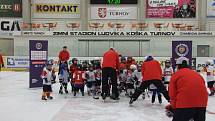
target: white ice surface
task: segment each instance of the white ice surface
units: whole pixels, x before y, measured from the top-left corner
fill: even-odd
[[[110,101],[103,103],[101,99],[95,100],[88,96],[83,97],[78,94],[78,97],[74,97],[70,94],[66,96],[67,95],[59,95],[58,92],[59,85],[58,83],[53,86],[53,94],[54,100],[48,101],[42,101],[41,98],[42,89],[29,89],[29,81],[28,83],[29,74],[26,72],[1,72],[0,75],[0,121],[171,121],[171,118],[166,117],[165,114],[164,108],[167,103],[164,99],[162,105],[156,103],[152,105],[149,98],[143,101],[141,98],[138,101],[134,102],[133,106],[129,107],[128,103],[129,99],[123,96],[120,97],[120,101],[115,103]],[[209,97],[209,103],[208,110],[215,112],[215,97]],[[207,114],[207,121],[215,121],[215,115]]]

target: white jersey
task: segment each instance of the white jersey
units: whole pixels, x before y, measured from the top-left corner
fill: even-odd
[[[205,69],[207,77],[206,76],[207,82],[214,81],[214,67],[210,65],[205,68]]]
[[[137,78],[138,80],[138,82],[142,82],[142,72],[137,70],[136,69],[133,73],[133,77]]]
[[[46,66],[43,70],[42,74],[41,78],[42,76],[43,81],[43,85],[50,85],[53,83],[51,83],[53,79],[52,74],[52,69],[51,71],[47,69],[46,70]],[[45,81],[46,80],[48,81]]]
[[[87,76],[87,82],[91,82],[95,81],[95,71],[86,71],[86,76],[87,74],[86,78]]]
[[[164,68],[163,73],[164,77],[164,81],[167,82],[169,82],[171,78],[171,77],[174,72],[172,67],[168,67],[170,68]]]

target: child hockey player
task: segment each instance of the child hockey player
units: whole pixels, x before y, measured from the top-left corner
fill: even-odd
[[[125,57],[121,57],[121,60],[119,68],[119,79],[118,77],[119,81],[119,88],[118,86],[119,90],[119,94],[120,93],[124,90],[125,92],[125,87],[127,78],[127,74],[126,63],[126,58]]]
[[[73,73],[74,89],[75,89],[74,92],[74,96],[76,96],[76,94],[79,90],[80,89],[83,97],[84,95],[84,88],[85,84],[84,86],[85,74],[83,70],[82,72],[82,66],[79,64],[78,63],[77,70]]]
[[[134,79],[133,74],[136,69],[136,65],[133,65],[133,63],[130,67],[130,71],[129,69],[127,73],[126,88],[126,95],[128,95],[130,97],[133,93],[135,88],[134,87],[135,80]]]
[[[165,68],[163,69],[164,83],[165,84],[169,84],[170,79],[172,75],[174,72],[172,66],[171,68],[171,64],[170,60],[166,60],[165,63]]]
[[[126,88],[127,74],[127,69],[122,69],[124,70],[120,70],[119,79],[119,93],[120,93],[124,90],[125,92]]]
[[[101,87],[100,89],[101,85],[101,79],[102,75],[101,66],[100,65],[96,65],[96,68],[95,66],[96,70],[94,70],[95,72],[96,86],[96,94],[101,93],[101,89],[100,91]]]
[[[214,73],[213,75],[214,71],[213,62],[212,60],[208,60],[207,62],[206,60],[206,67],[204,67],[204,71],[206,72],[207,77],[206,78],[208,86],[208,89],[209,87],[211,94],[210,92],[209,96],[213,96],[215,92],[213,91],[215,91],[214,86]]]
[[[51,100],[52,99],[54,98],[51,96],[52,89],[52,86],[50,86],[54,83],[55,83],[56,76],[55,75],[54,69],[52,68],[53,62],[54,61],[48,61],[46,67],[44,67],[43,71],[41,76],[43,80],[43,91],[42,98],[40,99],[45,100],[47,100],[47,98]]]
[[[144,78],[142,77],[142,72],[141,72],[141,65],[138,65],[136,70],[134,71],[133,76],[135,80],[135,89],[137,89],[140,85],[142,81],[142,78]],[[145,99],[145,94],[146,92],[145,91],[142,93],[142,99]],[[147,93],[148,94],[148,93]],[[148,96],[149,96],[149,95]]]
[[[67,85],[69,81],[69,72],[67,63],[62,63],[60,67],[61,69],[60,70],[59,77],[59,81],[61,85],[59,91],[60,94],[63,94],[63,87],[66,94],[68,94]]]
[[[162,103],[162,96],[157,88],[154,84],[152,84],[149,86],[149,90],[152,91],[152,101],[151,99],[152,105],[155,101],[156,95],[158,95],[158,99],[160,104]]]
[[[72,61],[72,65],[70,67],[70,72],[71,82],[70,80],[71,88],[71,92],[74,92],[74,84],[72,83],[73,81],[72,82],[73,77],[72,79],[73,75],[73,74],[77,69],[78,59],[77,58],[73,58]]]
[[[92,65],[89,66],[89,71],[86,71],[86,75],[87,85],[87,90],[89,97],[92,93],[94,97],[95,93],[95,81],[96,81],[95,77],[95,73],[94,69]]]

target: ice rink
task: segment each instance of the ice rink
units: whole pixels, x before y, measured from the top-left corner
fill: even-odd
[[[41,98],[42,89],[29,89],[29,72],[1,72],[0,75],[0,121],[171,121],[171,118],[166,117],[164,108],[167,103],[164,99],[162,105],[158,104],[158,102],[151,104],[150,98],[146,98],[146,100],[139,99],[138,101],[134,102],[133,106],[128,106],[129,99],[121,95],[119,102],[113,102],[109,101],[104,103],[101,99],[95,100],[91,97],[87,96],[87,94],[83,97],[80,95],[74,98],[71,94],[65,95],[59,95],[58,93],[59,83],[53,85],[53,94],[54,100],[42,101]],[[209,97],[209,101],[208,108],[209,111],[215,112],[215,97]],[[207,113],[207,121],[215,121],[215,114],[211,114]]]

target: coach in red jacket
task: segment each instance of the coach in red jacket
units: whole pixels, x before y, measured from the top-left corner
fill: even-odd
[[[68,61],[70,57],[70,54],[68,50],[67,51],[67,46],[65,46],[64,45],[63,50],[61,50],[58,56],[59,58],[59,73],[60,71],[61,63],[62,63],[66,62],[64,63],[68,64],[67,60]]]
[[[194,119],[194,121],[205,121],[205,115],[208,99],[208,94],[205,85],[204,79],[196,72],[190,69],[188,65],[189,65],[189,61],[188,59],[184,57],[179,57],[176,62],[178,69],[176,73],[172,75],[169,86],[169,93],[171,101],[171,107],[175,110],[173,118],[173,121],[189,121],[190,119]]]
[[[111,48],[106,52],[105,52],[103,56],[102,69],[102,94],[101,94],[103,99],[104,99],[108,96],[110,92],[108,79],[110,78],[112,86],[112,93],[111,98],[114,100],[119,100],[119,95],[117,85],[117,71],[119,68],[119,56],[117,52],[112,48]]]
[[[154,60],[152,56],[148,56],[142,65],[142,72],[143,80],[140,86],[134,93],[131,97],[131,99],[129,103],[131,104],[136,100],[137,100],[140,94],[142,94],[142,93],[145,89],[149,87],[150,84],[154,84],[158,89],[160,93],[161,92],[163,94],[167,101],[171,100],[169,98],[169,97],[168,93],[163,83],[162,82],[162,72],[160,64],[158,61]]]
[[[4,64],[2,52],[0,49],[0,70],[1,72],[1,68],[4,67]]]

